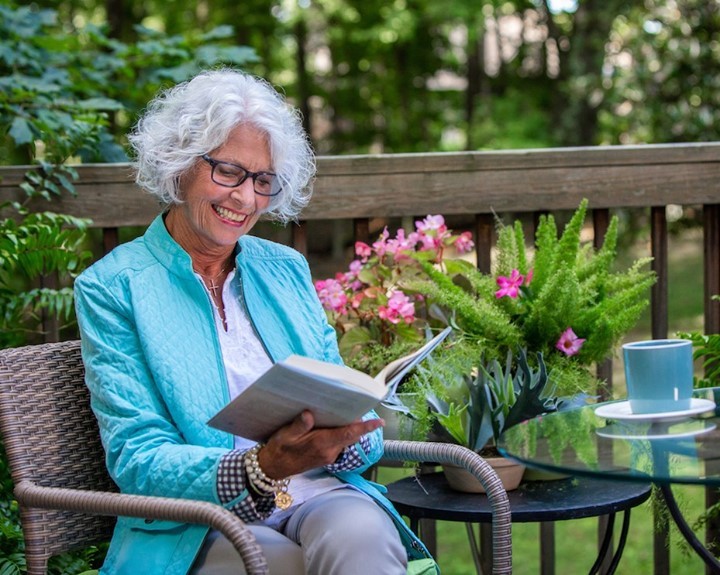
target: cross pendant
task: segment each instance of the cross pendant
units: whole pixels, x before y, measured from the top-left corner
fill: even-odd
[[[210,281],[210,285],[208,286],[208,290],[212,292],[214,298],[217,296],[217,290],[218,290],[220,286],[215,283],[215,279],[211,277]]]

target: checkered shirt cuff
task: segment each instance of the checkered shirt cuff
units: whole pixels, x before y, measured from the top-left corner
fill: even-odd
[[[364,461],[358,450],[357,444],[345,448],[336,461],[331,464],[325,466],[326,470],[331,473],[335,473],[343,471],[351,471],[359,468],[364,465]],[[358,443],[363,452],[368,453],[371,445],[367,435],[361,437]]]
[[[248,480],[244,463],[244,451],[233,450],[222,457],[219,465],[217,479],[217,490],[221,503],[227,504],[234,500],[246,489],[250,495],[229,508],[244,521],[251,522],[267,518],[275,509],[274,495],[262,496],[253,489]]]

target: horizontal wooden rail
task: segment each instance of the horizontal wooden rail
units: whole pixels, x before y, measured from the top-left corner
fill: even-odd
[[[720,202],[720,143],[705,143],[526,150],[514,151],[319,157],[314,198],[301,217],[305,220],[407,216],[440,213],[446,215],[546,211],[552,209],[573,209],[587,196],[593,208],[649,207],[673,204],[712,204]],[[159,210],[156,200],[135,187],[130,164],[79,165],[78,197],[61,198],[54,210],[92,219],[95,227],[146,226]],[[28,166],[0,167],[0,201],[22,198],[20,183]]]

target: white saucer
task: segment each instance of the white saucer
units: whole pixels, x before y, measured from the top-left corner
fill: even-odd
[[[641,421],[662,422],[677,421],[699,414],[713,410],[716,406],[714,402],[710,400],[697,398],[692,398],[690,408],[686,410],[658,413],[650,413],[636,414],[631,412],[629,401],[614,402],[599,406],[595,411],[596,415],[609,419],[629,421]]]
[[[678,438],[691,437],[712,431],[716,429],[716,424],[700,420],[692,420],[690,421],[670,426],[664,429],[655,429],[655,424],[650,423],[649,428],[644,428],[636,422],[633,424],[611,424],[603,428],[596,429],[596,434],[602,437],[609,438],[646,440],[653,439],[673,439]],[[678,429],[669,429],[669,427],[675,427]],[[687,426],[691,423],[698,425]]]

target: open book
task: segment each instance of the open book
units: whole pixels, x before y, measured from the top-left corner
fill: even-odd
[[[290,422],[305,409],[312,410],[317,427],[333,427],[345,425],[358,419],[382,401],[392,397],[404,376],[446,338],[452,330],[448,327],[417,350],[388,364],[374,377],[349,367],[295,355],[275,364],[244,391],[208,421],[210,426],[256,441],[264,441],[277,429]]]

